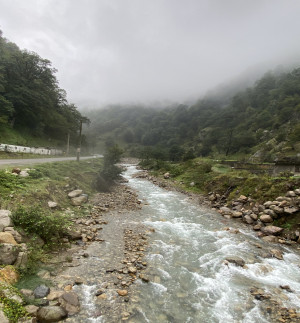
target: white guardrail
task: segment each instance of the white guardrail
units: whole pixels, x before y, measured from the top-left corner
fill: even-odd
[[[27,153],[45,155],[59,155],[63,154],[63,151],[58,149],[53,148],[47,149],[49,148],[37,147],[29,147],[13,145],[4,144],[0,144],[0,151],[10,152],[23,153]]]

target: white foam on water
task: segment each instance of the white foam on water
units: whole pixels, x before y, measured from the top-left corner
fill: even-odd
[[[253,308],[244,314],[244,318],[242,320],[243,323],[269,323],[270,321],[265,318],[262,314],[259,308],[259,301],[254,301],[255,305]]]
[[[153,288],[153,289],[157,295],[158,294],[160,296],[165,293],[167,292],[168,288],[161,284],[153,282],[150,283],[150,284]]]

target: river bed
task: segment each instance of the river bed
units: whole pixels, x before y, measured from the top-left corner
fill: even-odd
[[[165,190],[147,181],[132,177],[137,171],[134,166],[128,166],[125,176],[129,181],[128,185],[139,193],[139,197],[149,204],[143,208],[143,223],[155,229],[155,233],[150,238],[147,259],[150,267],[148,271],[153,279],[148,285],[139,281],[134,287],[140,298],[140,303],[136,308],[130,322],[249,322],[276,322],[281,318],[297,322],[297,316],[289,317],[285,314],[287,310],[293,311],[300,308],[300,281],[299,268],[300,260],[299,253],[288,247],[266,243],[256,237],[252,230],[248,227],[233,220],[225,220],[217,213],[207,208],[202,207],[191,202],[188,197],[179,193]],[[225,261],[227,257],[241,257],[247,264],[243,267]],[[283,261],[272,256],[270,251],[275,248],[283,253]],[[239,230],[228,230],[223,227],[238,227]]]
[[[68,269],[65,273],[73,276],[82,275],[87,282],[74,288],[81,298],[81,312],[77,316],[67,319],[68,322],[101,322],[160,323],[215,323],[219,322],[234,323],[287,322],[299,322],[300,295],[299,250],[288,246],[267,243],[256,237],[254,232],[247,226],[234,220],[225,219],[213,210],[199,205],[187,195],[163,189],[146,180],[133,176],[139,172],[135,166],[127,165],[124,177],[128,180],[127,187],[137,192],[143,206],[140,210],[116,212],[102,217],[109,222],[103,229],[102,236],[104,243],[94,242],[86,249],[90,257],[84,260],[80,258],[78,267]],[[147,284],[140,279],[128,281],[128,276],[122,276],[122,280],[127,280],[130,284],[128,297],[124,298],[117,295],[118,277],[122,271],[120,264],[124,263],[124,231],[145,232],[145,228],[153,228],[152,233],[148,233],[148,248],[144,253],[147,266],[143,271],[151,280]],[[94,293],[100,288],[104,289],[105,296],[98,298]],[[235,264],[229,259],[238,259]]]

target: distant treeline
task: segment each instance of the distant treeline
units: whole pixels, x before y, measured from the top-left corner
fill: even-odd
[[[37,136],[66,141],[67,134],[71,133],[71,140],[76,141],[76,137],[79,129],[80,123],[83,117],[74,104],[67,103],[66,92],[59,87],[57,79],[55,75],[56,71],[51,65],[50,61],[42,58],[35,53],[25,50],[20,50],[18,46],[4,38],[0,29],[0,128],[9,127],[28,133],[33,136]]]
[[[249,154],[260,150],[264,152],[266,161],[272,159],[277,153],[294,152],[299,152],[300,130],[300,67],[292,71],[279,73],[271,72],[267,73],[251,87],[232,96],[230,100],[225,95],[223,101],[218,94],[215,98],[211,96],[203,99],[191,106],[179,105],[162,109],[139,106],[111,106],[103,110],[93,111],[88,116],[94,121],[89,130],[89,138],[96,144],[103,141],[107,144],[112,141],[128,146],[132,153],[157,154],[166,159],[177,160],[197,156],[219,155],[226,156],[237,154]]]

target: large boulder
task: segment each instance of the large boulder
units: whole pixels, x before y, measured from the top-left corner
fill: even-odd
[[[19,252],[19,248],[16,246],[12,244],[11,244],[4,243],[0,244],[0,264],[6,265],[10,265],[14,263],[16,260],[18,256]]]
[[[283,228],[271,225],[268,226],[263,227],[262,226],[261,231],[264,233],[268,235],[278,235],[284,230]]]
[[[59,299],[59,301],[61,305],[68,313],[72,315],[79,312],[80,308],[80,304],[79,302],[78,295],[74,292],[70,291],[72,292],[65,292]]]
[[[17,243],[14,238],[12,234],[8,232],[0,232],[0,243],[4,243],[9,244],[17,245]]]
[[[4,230],[4,232],[8,232],[11,233],[17,243],[22,243],[23,241],[22,235],[12,227],[6,227]]]
[[[4,282],[10,284],[14,284],[18,281],[19,277],[19,275],[13,266],[5,266],[4,268],[0,269],[0,282]]]
[[[83,194],[77,197],[72,198],[71,200],[71,204],[75,206],[81,206],[82,204],[87,202],[88,200],[88,196],[85,194]]]
[[[40,308],[41,309],[37,312],[37,316],[38,320],[40,323],[57,322],[67,317],[67,313],[65,309],[59,306],[47,306]]]
[[[81,195],[83,192],[84,191],[77,189],[79,190],[74,190],[68,193],[68,197],[71,198],[77,197]]]
[[[0,232],[4,230],[3,229],[9,226],[12,226],[13,224],[12,220],[11,219],[11,211],[2,209],[1,211],[0,209]]]

